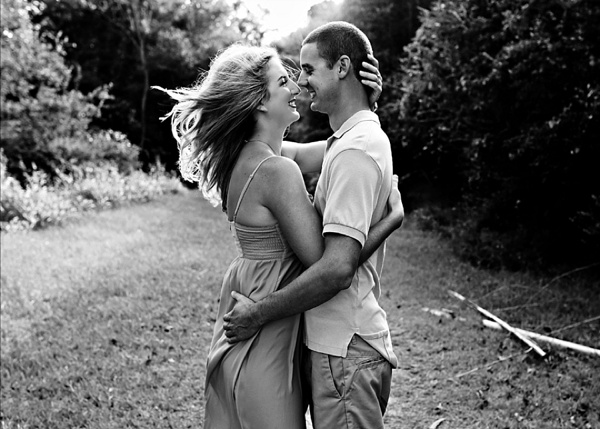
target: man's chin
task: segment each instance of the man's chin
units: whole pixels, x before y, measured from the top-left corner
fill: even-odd
[[[312,102],[310,105],[310,109],[315,112],[324,113],[326,113],[319,110],[318,104],[315,104],[315,102]]]

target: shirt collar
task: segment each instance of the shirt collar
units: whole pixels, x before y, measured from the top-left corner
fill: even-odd
[[[360,122],[367,121],[373,121],[380,125],[379,117],[373,112],[366,110],[361,110],[356,113],[346,120],[342,125],[332,136],[327,139],[327,145],[328,147],[332,144],[334,140],[339,139],[347,132]]]

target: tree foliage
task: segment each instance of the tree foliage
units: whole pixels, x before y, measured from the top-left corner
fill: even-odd
[[[233,3],[222,0],[138,0],[134,1],[114,0],[91,1],[85,0],[44,0],[46,6],[37,19],[47,33],[64,35],[70,42],[65,48],[68,62],[78,68],[79,74],[74,83],[84,94],[100,85],[111,84],[114,99],[103,106],[102,116],[94,123],[103,128],[110,128],[126,133],[130,140],[140,146],[142,161],[147,165],[160,158],[170,168],[174,168],[177,157],[176,145],[172,139],[168,125],[160,122],[159,118],[168,110],[168,100],[161,94],[148,90],[153,85],[168,87],[187,86],[195,81],[200,70],[207,69],[211,58],[221,49],[234,41],[243,40],[258,44],[263,33],[253,16],[239,2]]]
[[[464,225],[463,247],[477,260],[482,243],[494,248],[492,259],[517,266],[526,253],[534,253],[536,257],[558,261],[600,252],[600,192],[596,164],[600,156],[600,63],[600,4],[592,0],[571,1],[505,0],[437,1],[431,11],[423,11],[423,23],[402,62],[402,97],[395,109],[399,125],[394,129],[401,137],[403,152],[413,163],[412,171],[426,171],[431,179],[449,194],[452,202],[463,206]]]
[[[401,176],[401,186],[408,210],[416,208],[432,191],[439,210],[421,214],[421,219],[448,233],[459,251],[477,263],[520,268],[528,261],[585,261],[600,253],[600,186],[594,164],[600,159],[600,111],[600,4],[595,0],[353,0],[337,2],[326,0],[311,7],[307,25],[273,44],[291,64],[299,65],[300,43],[312,28],[329,21],[344,20],[356,24],[370,38],[385,81],[377,112],[392,143],[395,172]],[[159,158],[170,170],[176,167],[177,149],[168,124],[158,120],[171,106],[164,94],[148,90],[153,85],[172,88],[191,85],[220,49],[236,41],[261,44],[263,32],[259,17],[253,15],[238,0],[2,0],[2,143],[10,168],[21,169],[23,164],[65,168],[67,158],[101,159],[129,166],[137,156],[146,167]],[[311,112],[309,99],[300,96],[297,105],[303,119],[292,125],[288,139],[307,142],[328,137],[331,133],[326,115]]]
[[[42,37],[39,27],[31,22],[30,15],[40,12],[41,3],[21,0],[2,0],[2,24],[0,69],[2,82],[0,89],[2,130],[1,138],[2,146],[7,157],[7,171],[21,179],[34,168],[42,168],[50,173],[57,168],[62,168],[69,160],[60,156],[60,148],[70,140],[93,140],[89,132],[89,124],[99,113],[102,102],[108,98],[108,87],[98,87],[86,95],[70,87],[71,69],[64,61],[63,41],[57,36]]]

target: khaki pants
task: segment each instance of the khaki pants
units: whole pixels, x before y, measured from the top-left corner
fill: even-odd
[[[307,393],[311,395],[308,399],[314,429],[378,429],[383,428],[383,418],[390,394],[392,373],[392,365],[367,343],[355,334],[351,340],[346,359],[308,350],[305,350],[304,369],[305,380],[308,385]]]

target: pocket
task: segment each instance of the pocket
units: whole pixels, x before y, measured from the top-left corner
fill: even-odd
[[[356,362],[357,366],[356,371],[352,380],[352,385],[348,385],[349,391],[356,391],[352,395],[354,400],[358,402],[365,403],[379,404],[382,415],[387,407],[391,388],[391,364],[384,358],[380,356],[375,358],[371,357],[362,359]]]
[[[341,399],[344,393],[344,370],[343,359],[339,357],[325,354],[322,354],[323,362],[323,377],[327,380],[327,384],[334,394],[336,398]]]
[[[384,357],[379,354],[376,356],[370,356],[355,360],[358,370],[362,370],[376,367],[387,361]]]

